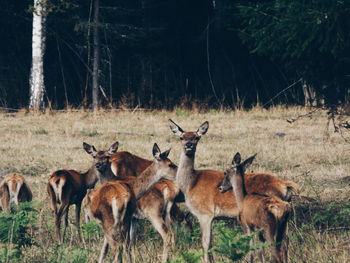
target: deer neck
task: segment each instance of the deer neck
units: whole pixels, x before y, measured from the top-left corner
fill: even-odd
[[[195,179],[194,162],[195,158],[195,154],[191,155],[187,155],[185,151],[183,150],[180,156],[179,164],[178,169],[176,175],[176,182],[181,191],[185,194],[186,194],[191,187]]]
[[[157,176],[157,171],[154,163],[152,163],[148,168],[142,172],[139,176],[135,177],[131,183],[131,186],[135,195],[136,199],[140,199],[153,185],[159,181],[159,179]]]
[[[82,174],[85,180],[85,184],[88,189],[94,188],[95,185],[98,180],[98,177],[96,173],[97,170],[94,168],[96,167],[93,167],[88,170],[88,171],[83,174]],[[95,172],[94,169],[96,170]]]
[[[231,182],[234,190],[233,192],[234,192],[236,199],[237,205],[240,209],[242,206],[243,200],[247,194],[247,192],[245,187],[244,172],[243,174],[239,173],[240,174],[234,174]]]

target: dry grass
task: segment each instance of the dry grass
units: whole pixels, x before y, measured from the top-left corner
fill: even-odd
[[[350,262],[349,249],[349,230],[341,231],[318,231],[309,220],[317,209],[324,209],[330,201],[349,202],[350,177],[350,146],[337,134],[330,134],[326,141],[325,134],[326,116],[322,113],[318,113],[311,119],[302,119],[292,124],[287,123],[286,119],[306,113],[306,109],[294,108],[274,108],[267,111],[257,108],[250,111],[236,111],[199,113],[180,110],[172,112],[163,111],[145,112],[74,112],[37,115],[27,115],[23,113],[0,115],[0,172],[19,172],[26,176],[33,191],[39,213],[36,228],[36,241],[40,246],[29,248],[22,262],[52,262],[59,250],[53,240],[53,222],[46,191],[46,184],[49,174],[58,169],[73,169],[84,171],[90,167],[92,161],[82,148],[82,141],[95,145],[97,149],[106,149],[117,139],[120,143],[119,150],[126,150],[138,155],[151,159],[151,149],[154,142],[158,143],[162,150],[172,147],[171,158],[177,164],[180,153],[180,144],[168,128],[167,121],[170,117],[186,130],[194,130],[207,119],[210,124],[208,134],[203,137],[197,148],[196,167],[200,169],[207,168],[223,170],[231,160],[234,153],[238,151],[245,157],[258,152],[257,160],[251,168],[255,171],[270,172],[282,178],[295,181],[302,187],[301,195],[315,201],[305,201],[306,198],[296,199],[296,226],[292,228],[292,238],[290,252],[291,262]],[[87,238],[82,245],[76,242],[76,232],[73,226],[68,234],[68,240],[65,249],[77,254],[82,253],[73,249],[79,245],[88,254],[88,262],[96,261],[101,243],[99,236]],[[138,244],[138,250],[142,255],[142,262],[155,262],[161,245],[157,234],[151,233],[142,237],[149,238],[147,242]],[[148,242],[155,238],[157,242]],[[311,210],[314,205],[316,210]]]

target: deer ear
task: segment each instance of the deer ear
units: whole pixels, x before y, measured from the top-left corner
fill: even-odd
[[[162,159],[166,159],[168,156],[171,150],[172,149],[168,149],[168,150],[160,154],[160,158]]]
[[[244,170],[249,166],[251,165],[255,158],[257,154],[254,154],[254,155],[246,159],[241,165],[242,166]]]
[[[92,145],[86,144],[88,143],[83,142],[83,147],[86,152],[94,157],[94,155],[95,157],[97,152],[94,146]]]
[[[241,162],[241,156],[239,152],[237,152],[233,158],[232,163],[234,165],[239,165]]]
[[[115,143],[111,145],[108,151],[109,154],[111,155],[117,152],[119,144],[119,143],[117,140]]]
[[[170,119],[169,120],[169,126],[171,130],[175,135],[180,136],[181,136],[184,131],[183,130],[183,129]]]
[[[198,136],[202,136],[202,135],[206,134],[207,131],[209,127],[209,123],[210,122],[206,121],[198,128],[197,133]]]
[[[156,160],[161,160],[161,153],[160,149],[156,143],[155,142],[152,150],[153,155]]]

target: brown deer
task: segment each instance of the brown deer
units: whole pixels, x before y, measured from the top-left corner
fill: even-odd
[[[271,245],[271,251],[273,259],[273,262],[282,263],[286,263],[288,260],[288,243],[285,237],[287,225],[291,212],[291,207],[290,203],[282,200],[278,197],[273,195],[272,196],[255,193],[248,194],[245,185],[247,178],[244,174],[245,170],[253,161],[256,155],[250,157],[241,163],[241,155],[237,152],[232,161],[232,165],[226,170],[225,174],[229,179],[233,188],[239,210],[239,214],[238,219],[245,233],[251,233],[255,231],[262,230],[259,234],[259,238],[263,241],[268,241]],[[260,260],[264,263],[263,252],[262,249],[259,254]],[[253,257],[252,253],[249,253],[249,262],[253,262]]]
[[[111,145],[107,151],[97,151],[95,147],[84,142],[83,147],[87,153],[93,157],[94,162],[101,184],[119,178],[125,178],[131,176],[135,177],[141,174],[145,169],[151,165],[153,161],[145,159],[125,151],[117,152],[119,143],[117,142]],[[167,225],[169,228],[172,221],[172,217],[184,225],[191,231],[193,227],[174,202],[183,202],[183,196],[176,184],[169,180],[162,180],[153,187],[160,192],[165,202],[163,209],[163,214]]]
[[[256,185],[254,190],[258,193],[263,193],[270,196],[276,196],[285,201],[290,202],[292,198],[293,194],[299,194],[300,190],[299,186],[295,183],[291,181],[285,181],[273,176],[273,180],[271,177],[272,175],[260,173],[244,173],[245,180],[250,180],[253,185],[256,180]],[[221,183],[219,183],[218,187],[220,192],[223,193],[227,191],[232,189],[231,179],[231,175],[225,171],[224,178]],[[268,178],[268,182],[261,185],[261,178]]]
[[[170,128],[174,134],[180,137],[182,148],[179,164],[176,176],[176,183],[185,196],[185,202],[191,212],[198,218],[202,233],[202,244],[204,251],[204,258],[205,262],[213,262],[213,258],[210,252],[212,235],[212,220],[219,217],[237,217],[239,212],[236,199],[231,190],[224,193],[220,193],[218,186],[224,178],[224,173],[219,171],[209,170],[195,170],[194,167],[195,154],[197,145],[202,135],[206,134],[210,124],[207,121],[202,124],[196,132],[186,132],[172,120],[168,120]],[[280,187],[275,188],[275,177],[270,175],[256,176],[254,180],[246,179],[246,187],[248,193],[257,192],[262,194],[280,191]],[[286,192],[278,193],[283,196]]]
[[[13,203],[17,205],[21,202],[28,202],[32,201],[32,193],[30,189],[23,176],[15,173],[11,174],[5,175],[0,184],[0,204],[4,212],[10,212],[10,208]]]
[[[167,158],[170,150],[162,153],[156,143],[153,147],[153,155],[155,159],[150,166],[149,166],[137,177],[128,176],[130,177],[116,178],[114,181],[103,184],[99,189],[104,189],[105,185],[110,184],[124,184],[130,187],[130,191],[137,201],[138,199],[137,206],[138,204],[137,214],[148,218],[156,229],[161,235],[164,243],[162,257],[162,262],[166,262],[170,243],[170,238],[169,231],[162,217],[162,209],[164,205],[164,201],[160,192],[153,188],[151,188],[154,184],[162,178],[171,177],[175,177],[177,167]],[[92,217],[96,218],[96,216],[101,210],[93,208],[93,204],[87,200],[84,203],[84,209],[87,213],[88,217]],[[92,194],[93,198],[97,196],[96,200],[100,199],[102,200],[105,194],[103,190],[92,190],[86,199],[89,199]],[[106,249],[104,244],[101,254],[102,255]],[[105,216],[102,214],[101,218],[108,218],[108,215]],[[134,233],[130,233],[131,238],[135,237]],[[132,244],[135,242],[132,239]],[[107,242],[105,237],[105,243]],[[99,219],[103,221],[104,219]]]
[[[55,222],[55,228],[56,236],[59,242],[63,242],[68,221],[69,207],[75,203],[75,212],[76,226],[78,230],[79,238],[81,240],[80,227],[80,213],[81,203],[86,193],[87,189],[93,188],[98,180],[95,169],[91,168],[85,173],[80,173],[74,170],[59,170],[54,172],[50,177],[48,181],[47,190],[51,200],[51,206],[54,212]],[[63,235],[61,235],[60,227],[61,225],[61,220],[64,215],[65,217],[65,222],[64,226]]]
[[[129,186],[122,182],[114,181],[112,182],[108,182],[101,185],[96,189],[89,191],[83,199],[82,206],[85,212],[85,221],[87,222],[94,218],[101,223],[104,233],[104,239],[98,262],[102,263],[110,247],[114,257],[113,262],[121,262],[122,254],[119,254],[122,243],[127,254],[129,261],[133,261],[131,253],[131,247],[129,231],[131,226],[132,218],[136,208],[136,201]]]

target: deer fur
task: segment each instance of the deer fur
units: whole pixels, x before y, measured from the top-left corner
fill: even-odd
[[[76,226],[78,230],[79,238],[81,240],[80,227],[80,213],[81,203],[88,189],[90,189],[94,187],[98,179],[94,170],[95,169],[90,169],[85,173],[80,173],[74,170],[59,170],[52,173],[48,181],[47,190],[51,200],[51,206],[54,212],[55,222],[55,230],[56,236],[59,242],[63,242],[67,225],[68,225],[68,219],[69,207],[75,203],[75,212]],[[63,235],[61,235],[60,227],[61,225],[61,220],[64,215],[65,217],[65,222],[64,226]]]
[[[250,233],[255,231],[262,230],[259,236],[262,241],[268,241],[271,245],[271,251],[273,262],[280,263],[288,263],[288,242],[286,238],[286,231],[287,225],[291,212],[291,206],[289,202],[284,201],[277,196],[271,195],[263,195],[255,193],[248,194],[245,185],[246,178],[244,175],[245,170],[253,161],[256,155],[252,156],[241,163],[241,157],[238,152],[233,159],[231,167],[227,169],[226,174],[230,179],[232,185],[239,209],[239,221],[245,233]],[[262,249],[259,254],[260,261],[264,262],[263,253]],[[253,257],[252,253],[249,253],[249,262],[253,262]]]
[[[172,120],[169,120],[169,125],[172,132],[176,135],[180,137],[182,148],[179,164],[176,176],[176,183],[185,196],[185,202],[191,213],[197,217],[199,221],[202,233],[202,244],[204,251],[204,262],[213,262],[213,258],[210,252],[212,236],[212,223],[213,219],[223,217],[237,217],[239,213],[236,199],[231,190],[221,194],[217,186],[224,180],[224,173],[219,171],[209,170],[195,170],[194,165],[196,149],[198,143],[201,137],[207,132],[209,125],[207,121],[202,124],[196,132],[186,132]],[[279,187],[273,190],[274,186],[275,177],[269,175],[264,176],[257,176],[252,182],[248,177],[246,181],[246,187],[248,192],[255,192],[259,191],[262,194],[273,191],[280,191]],[[281,195],[286,194],[282,192]]]
[[[10,208],[13,203],[17,205],[21,202],[28,202],[32,201],[32,193],[30,189],[23,176],[19,174],[13,173],[12,174],[8,174],[4,176],[0,184],[0,204],[4,212],[10,212]]]
[[[138,208],[135,216],[139,218],[147,218],[161,235],[163,240],[162,262],[166,262],[168,254],[170,242],[171,242],[173,238],[172,233],[166,224],[162,216],[162,213],[164,209],[165,203],[162,193],[152,186],[162,178],[175,177],[177,166],[174,164],[167,158],[170,151],[171,150],[161,153],[158,145],[154,143],[153,150],[154,161],[138,176],[114,177],[112,182],[120,182],[129,185],[130,188],[137,201]],[[108,171],[109,168],[100,166],[100,171]],[[134,238],[134,232],[129,235]],[[132,245],[134,242],[132,239]],[[87,211],[89,213],[88,208]]]

